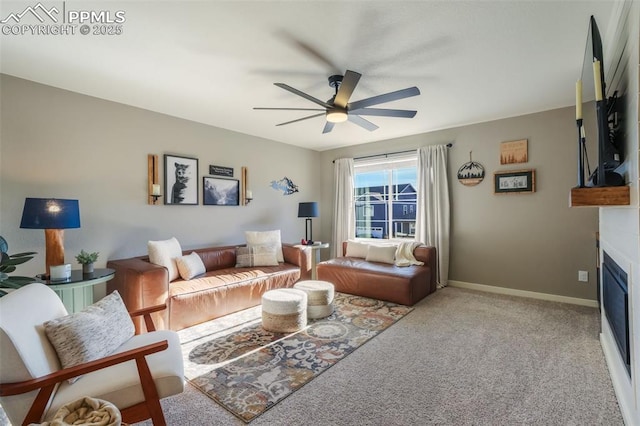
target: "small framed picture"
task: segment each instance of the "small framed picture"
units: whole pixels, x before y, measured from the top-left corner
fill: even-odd
[[[500,165],[523,163],[528,162],[528,139],[523,139],[514,141],[502,142],[500,148]]]
[[[203,204],[206,205],[234,206],[239,206],[239,180],[235,179],[229,179],[210,177],[203,177]]]
[[[165,188],[165,196],[164,201],[166,205],[198,205],[198,159],[164,154]]]
[[[514,171],[494,172],[494,193],[498,194],[511,193],[531,193],[535,192],[535,172],[534,168],[529,170],[520,170]]]

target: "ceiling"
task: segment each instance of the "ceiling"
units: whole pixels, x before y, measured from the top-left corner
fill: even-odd
[[[575,81],[580,77],[590,14],[594,15],[605,41],[615,1],[228,1],[42,2],[48,8],[55,6],[61,11],[108,11],[113,19],[120,9],[126,18],[120,35],[80,35],[78,28],[73,35],[0,35],[0,72],[21,78],[226,129],[319,151],[575,105]],[[350,101],[353,101],[417,85],[422,94],[376,107],[418,110],[414,118],[367,117],[380,128],[372,133],[350,122],[337,124],[331,133],[323,134],[324,116],[282,126],[275,125],[312,114],[302,111],[256,111],[252,107],[290,107],[313,108],[317,105],[272,84],[282,82],[324,101],[334,95],[326,77],[350,69],[363,75]],[[36,0],[29,2],[0,2],[0,20],[38,4]],[[19,24],[39,23],[27,13]]]

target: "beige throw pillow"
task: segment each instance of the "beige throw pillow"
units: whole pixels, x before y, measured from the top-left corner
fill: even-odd
[[[369,245],[369,246],[366,258],[367,261],[378,262],[393,264],[395,259],[395,254],[397,247],[389,245],[390,246],[383,246]]]
[[[79,312],[48,321],[43,324],[46,336],[56,351],[62,367],[66,368],[102,358],[111,354],[120,346],[134,336],[135,332],[134,325],[119,293],[115,291],[102,299]],[[72,383],[79,378],[75,378],[68,381]]]
[[[167,268],[169,276],[169,281],[172,281],[178,278],[179,274],[175,259],[182,256],[182,250],[178,241],[174,236],[171,239],[158,241],[148,241],[148,253],[150,262],[157,265]]]
[[[258,246],[244,247],[236,247],[236,267],[270,266],[277,266],[278,264],[275,247],[271,245],[262,245],[264,246],[256,245]]]
[[[284,262],[284,258],[282,248],[281,238],[281,234],[280,230],[275,230],[271,231],[245,231],[245,236],[246,242],[248,247],[270,245],[275,247],[276,253],[276,257],[278,262]]]
[[[200,257],[196,252],[192,252],[191,254],[177,258],[176,261],[178,271],[183,280],[189,280],[197,276],[205,273],[206,271],[205,265]]]
[[[347,241],[346,254],[347,257],[366,258],[368,253],[369,244],[361,242],[355,241]]]

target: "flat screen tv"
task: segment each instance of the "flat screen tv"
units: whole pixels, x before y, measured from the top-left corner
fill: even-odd
[[[590,175],[587,186],[615,186],[624,185],[624,178],[614,170],[622,164],[624,159],[623,152],[623,146],[620,129],[623,114],[622,107],[624,103],[619,99],[618,92],[607,93],[604,70],[604,56],[601,36],[594,15],[590,19],[587,43],[583,68],[583,81],[588,82],[585,86],[587,90],[585,101],[595,100],[596,104],[597,144],[598,148],[598,165],[594,172]],[[599,62],[599,68],[594,65]],[[599,90],[601,95],[597,96]]]

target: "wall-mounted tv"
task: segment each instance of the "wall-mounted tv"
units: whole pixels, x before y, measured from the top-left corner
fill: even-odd
[[[594,16],[591,15],[582,73],[582,78],[584,93],[583,102],[596,101],[596,112],[595,117],[584,117],[584,120],[595,119],[597,131],[598,165],[594,172],[590,175],[586,186],[617,186],[624,185],[624,178],[615,171],[624,161],[623,146],[619,131],[623,115],[622,107],[624,103],[620,101],[617,90],[608,94],[605,81],[604,66],[604,56],[601,36]],[[578,173],[585,173],[581,168]],[[582,167],[581,160],[578,167]]]

